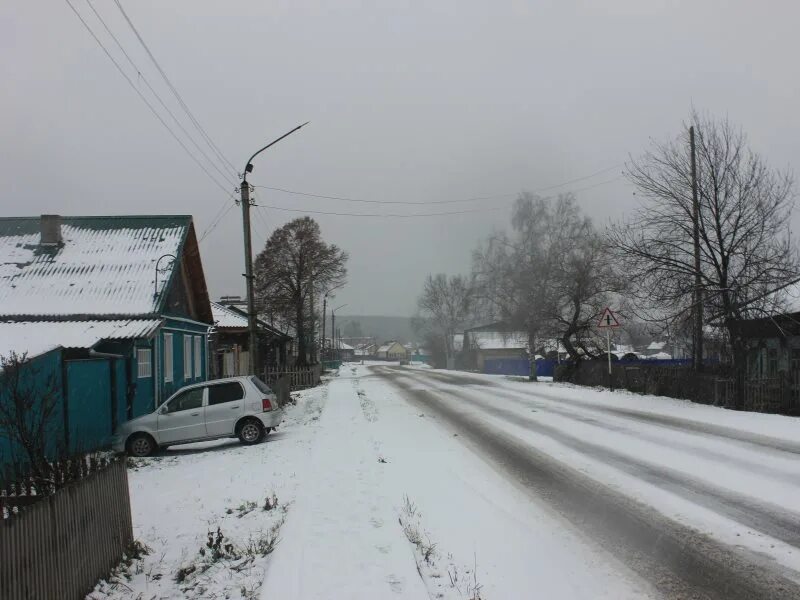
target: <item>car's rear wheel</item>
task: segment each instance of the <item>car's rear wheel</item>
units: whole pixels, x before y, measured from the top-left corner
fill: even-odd
[[[247,419],[240,424],[238,431],[238,435],[240,442],[246,445],[251,445],[261,442],[265,436],[264,425],[256,419]]]
[[[138,457],[143,457],[152,455],[158,447],[150,435],[143,433],[131,435],[127,443],[127,450],[130,455]]]

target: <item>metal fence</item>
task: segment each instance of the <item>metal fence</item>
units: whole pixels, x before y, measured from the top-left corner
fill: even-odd
[[[126,466],[125,461],[117,460],[103,465],[56,490],[53,494],[34,501],[30,485],[25,482],[10,489],[0,491],[3,495],[0,510],[0,598],[12,600],[83,599],[101,577],[105,577],[120,561],[125,551],[133,542],[131,515]]]

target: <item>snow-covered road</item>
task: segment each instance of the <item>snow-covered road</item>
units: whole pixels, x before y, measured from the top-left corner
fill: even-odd
[[[92,599],[252,598],[292,600],[441,599],[445,600],[530,598],[620,600],[646,598],[707,599],[800,598],[800,419],[730,411],[674,400],[489,375],[375,364],[345,366],[324,385],[294,395],[298,404],[287,407],[285,424],[263,444],[246,448],[231,440],[171,448],[156,458],[134,462],[129,472],[135,535],[153,551],[95,589]],[[236,548],[219,559],[210,559],[208,536],[219,528]],[[247,550],[271,536],[280,538],[273,553]],[[273,492],[278,496],[279,508],[264,510]]]
[[[527,491],[532,509],[548,506],[567,522],[567,529],[587,537],[588,546],[618,559],[661,594],[678,597],[746,598],[800,598],[800,424],[797,419],[727,411],[678,401],[549,384],[532,384],[501,377],[374,366],[374,373],[396,387],[402,397],[436,417],[448,431],[453,431],[501,474]]]

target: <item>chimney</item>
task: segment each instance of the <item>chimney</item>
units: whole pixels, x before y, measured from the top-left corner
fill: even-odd
[[[40,245],[58,245],[63,243],[61,232],[61,216],[52,214],[42,214],[40,218]]]

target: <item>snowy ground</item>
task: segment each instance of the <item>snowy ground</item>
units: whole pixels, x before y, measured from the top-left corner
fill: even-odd
[[[92,598],[204,598],[323,599],[440,598],[449,599],[566,598],[798,598],[800,589],[800,419],[735,412],[679,401],[509,378],[379,364],[345,365],[329,383],[300,395],[297,406],[288,408],[286,423],[265,444],[247,448],[232,442],[177,447],[130,470],[135,536],[153,550],[112,582],[99,585]],[[236,546],[232,554],[210,561],[207,536],[218,529]],[[272,553],[243,551],[255,540],[266,542],[279,537]],[[278,508],[263,511],[265,498],[278,496]],[[195,570],[178,582],[175,574],[194,565]]]

